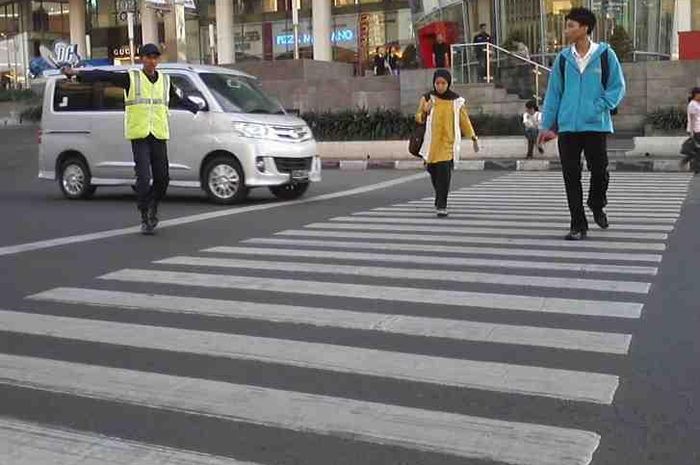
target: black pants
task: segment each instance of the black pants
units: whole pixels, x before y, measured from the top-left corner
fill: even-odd
[[[590,175],[590,186],[587,205],[593,210],[602,210],[607,204],[607,192],[609,181],[607,147],[607,133],[583,132],[579,133],[559,133],[558,144],[569,209],[571,216],[571,228],[577,230],[587,230],[588,225],[583,205],[583,195],[581,181],[582,166],[581,161],[581,152],[584,153]]]
[[[432,183],[435,191],[435,207],[438,209],[443,209],[447,208],[447,201],[450,188],[452,170],[453,168],[453,161],[444,161],[446,162],[430,163],[427,166],[427,170],[430,174]]]
[[[156,139],[153,135],[149,135],[147,138],[143,139],[132,140],[132,147],[135,165],[136,181],[136,189],[138,200],[138,206],[139,210],[145,210],[152,206],[155,208],[166,193],[169,182],[169,164],[167,156],[167,141]],[[154,180],[151,186],[151,178]]]

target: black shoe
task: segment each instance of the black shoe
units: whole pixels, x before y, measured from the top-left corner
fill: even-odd
[[[577,241],[585,239],[587,236],[587,231],[585,230],[576,230],[572,229],[565,237],[565,240],[573,241]]]
[[[154,227],[150,219],[148,210],[141,210],[141,233],[144,235],[154,235]]]
[[[538,151],[540,154],[544,154],[545,152],[544,148],[542,146],[538,146]]]
[[[150,206],[148,210],[148,216],[150,223],[154,229],[155,228],[157,227],[159,222],[157,215],[158,214],[157,210],[157,206]]]
[[[594,219],[595,223],[602,229],[608,229],[609,225],[609,222],[606,214],[602,209],[600,210],[595,210],[593,211]]]
[[[528,159],[532,159],[533,157],[533,155],[531,154],[527,154],[525,158]]]

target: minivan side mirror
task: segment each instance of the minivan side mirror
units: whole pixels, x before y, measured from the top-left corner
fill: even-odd
[[[205,110],[207,106],[206,102],[203,98],[199,96],[192,95],[187,97],[188,99],[198,107],[200,111]]]

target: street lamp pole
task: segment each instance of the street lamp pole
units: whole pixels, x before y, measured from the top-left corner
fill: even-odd
[[[134,14],[130,10],[127,14],[128,33],[129,45],[130,60],[132,67],[135,63],[134,28]]]
[[[292,6],[293,35],[294,41],[294,59],[298,61],[300,57],[299,44],[299,0],[291,0]]]

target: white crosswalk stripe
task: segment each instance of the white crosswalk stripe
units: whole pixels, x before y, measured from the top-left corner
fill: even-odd
[[[560,173],[524,173],[506,175],[455,191],[450,195],[450,219],[434,219],[432,198],[410,200],[356,212],[259,237],[158,258],[149,265],[108,271],[93,286],[52,288],[27,297],[37,310],[0,309],[0,332],[99,347],[118,347],[127,353],[187,354],[230,363],[254,362],[270,370],[275,367],[354,376],[369,383],[385,380],[464,392],[515,403],[532,399],[573,403],[572,410],[595,404],[606,410],[614,401],[620,379],[619,365],[604,363],[596,370],[595,360],[626,356],[668,240],[680,215],[691,177],[685,174],[613,173],[609,195],[611,230],[591,230],[589,241],[563,242],[561,235],[568,227],[568,214]],[[184,376],[166,367],[135,370],[72,360],[67,354],[46,360],[28,355],[0,354],[2,385],[163,410],[179,415],[197,415],[281,430],[352,439],[356,447],[371,444],[514,465],[589,465],[601,439],[593,426],[588,432],[571,425],[529,423],[506,413],[473,415],[411,406],[301,390]],[[0,444],[13,444],[17,465],[29,465],[48,456],[55,463],[67,463],[81,446],[98,449],[107,463],[134,463],[144,454],[150,454],[148,464],[244,464],[231,458],[178,450],[0,419]],[[435,355],[439,343],[470,344],[468,355]],[[250,325],[275,325],[273,333],[247,333]],[[212,320],[236,324],[202,328],[190,325]],[[394,346],[389,336],[418,341],[417,345]],[[298,328],[311,327],[323,340],[309,340]],[[25,446],[31,442],[48,445],[35,453]],[[60,308],[90,308],[62,316]],[[530,357],[509,359],[513,350]],[[377,337],[388,340],[377,348]],[[339,340],[331,332],[345,331]],[[43,311],[53,304],[60,310]],[[581,354],[587,362],[574,361]]]
[[[0,418],[0,449],[3,455],[3,464],[12,465],[81,465],[257,465],[251,462],[243,462],[227,458],[134,442],[116,438],[53,427],[46,427],[38,424],[7,418]]]

